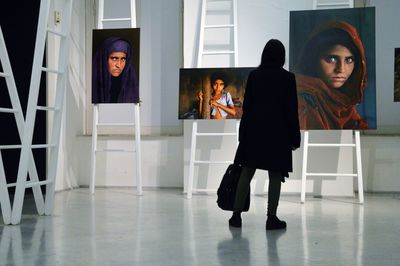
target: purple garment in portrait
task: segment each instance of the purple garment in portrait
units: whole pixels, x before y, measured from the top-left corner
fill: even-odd
[[[94,55],[92,65],[92,104],[103,103],[139,103],[139,92],[138,79],[131,61],[132,55],[132,49],[129,42],[119,37],[110,37],[103,42]],[[126,64],[119,78],[113,78],[109,72],[108,67],[108,61],[109,55],[114,52],[122,52],[127,55]],[[116,101],[112,101],[112,88],[120,85],[121,86]]]

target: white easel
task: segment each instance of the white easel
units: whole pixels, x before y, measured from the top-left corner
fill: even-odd
[[[301,186],[301,202],[303,203],[305,202],[306,186],[306,176],[331,176],[335,177],[339,176],[350,177],[358,177],[358,186],[359,202],[362,203],[364,202],[363,189],[362,167],[361,158],[361,150],[360,135],[360,131],[356,130],[354,132],[354,143],[309,143],[309,130],[304,130],[303,153],[302,177]],[[356,149],[357,173],[313,173],[307,172],[308,152],[309,147],[352,147]]]
[[[190,156],[189,167],[188,184],[187,189],[187,198],[190,199],[193,192],[211,192],[216,190],[202,189],[193,189],[194,166],[196,164],[229,164],[233,161],[220,161],[200,160],[196,160],[195,156],[196,150],[197,137],[200,136],[208,137],[215,136],[238,136],[238,132],[240,120],[236,120],[236,132],[230,133],[202,133],[198,132],[198,121],[194,120],[192,125],[191,144]],[[236,145],[238,145],[238,138],[236,138]]]
[[[362,170],[361,155],[361,151],[360,134],[359,130],[354,130],[354,143],[309,143],[309,130],[304,130],[303,153],[302,177],[301,186],[301,202],[304,203],[305,201],[306,187],[306,176],[336,176],[358,177],[358,186],[359,202],[364,203],[363,186]],[[357,173],[311,173],[307,172],[308,152],[308,147],[352,147],[356,149]],[[354,8],[354,1],[350,0],[344,1],[345,0],[327,2],[327,1],[314,0],[313,5],[313,9],[340,8],[348,7],[349,8]]]
[[[93,110],[92,144],[91,159],[91,168],[90,191],[94,195],[95,189],[96,161],[96,153],[101,152],[121,152],[136,153],[136,174],[137,178],[136,182],[137,188],[137,194],[142,196],[142,182],[141,159],[141,152],[140,119],[140,103],[132,104],[134,108],[135,118],[134,123],[99,123],[99,104],[95,104]],[[135,150],[117,149],[103,149],[101,150],[97,149],[97,135],[98,127],[105,127],[108,126],[131,127],[135,127]],[[132,29],[136,27],[136,5],[135,0],[130,0],[130,5],[131,17],[127,18],[120,18],[104,19],[104,0],[99,0],[98,17],[98,28],[103,29],[103,22],[122,21],[130,21]]]
[[[224,2],[231,2],[231,7],[230,11],[232,12],[233,24],[224,24],[206,25],[207,11],[207,0],[202,0],[202,4],[199,42],[198,47],[198,54],[197,67],[202,67],[203,56],[212,55],[221,55],[225,54],[234,56],[234,64],[236,68],[238,65],[238,49],[237,26],[237,0],[229,0]],[[238,137],[237,139],[240,120],[236,120],[236,131],[231,133],[220,133],[216,132],[208,133],[202,133],[198,131],[198,121],[194,120],[192,125],[191,144],[188,181],[187,188],[187,197],[188,199],[192,198],[193,192],[211,192],[216,190],[204,189],[193,189],[194,165],[197,164],[229,164],[233,161],[220,161],[198,160],[195,158],[197,139],[198,136],[204,137],[221,136],[236,136],[236,147],[238,144]],[[233,30],[233,50],[220,50],[204,51],[204,35],[206,29],[215,29],[218,28],[229,28]]]

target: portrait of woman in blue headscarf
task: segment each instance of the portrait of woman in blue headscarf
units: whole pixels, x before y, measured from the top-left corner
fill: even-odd
[[[105,103],[139,103],[139,84],[136,72],[132,64],[132,46],[128,40],[118,37],[110,37],[105,39],[96,51],[93,57],[92,68],[92,104]]]

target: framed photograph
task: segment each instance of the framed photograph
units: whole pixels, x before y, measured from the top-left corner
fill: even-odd
[[[290,11],[290,43],[289,48],[290,62],[289,69],[295,73],[298,93],[300,127],[304,129],[376,129],[377,122],[376,107],[375,48],[375,8],[353,8],[349,9],[337,9],[302,11]]]
[[[242,114],[242,107],[245,89],[249,72],[255,68],[194,68],[190,69],[180,69],[179,107],[179,119],[240,119]]]
[[[140,31],[137,27],[132,29],[111,29],[93,30],[93,44],[92,67],[92,104],[98,104],[121,103],[139,103],[139,75]]]

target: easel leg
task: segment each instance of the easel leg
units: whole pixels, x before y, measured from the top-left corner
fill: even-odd
[[[236,120],[236,131],[237,137],[236,135],[237,147],[239,144],[239,134],[240,120]]]
[[[363,186],[362,165],[361,156],[361,148],[360,135],[360,131],[356,130],[355,133],[356,148],[357,166],[358,187],[359,201],[360,203],[364,203]]]
[[[90,190],[91,194],[94,194],[95,185],[96,165],[96,159],[97,139],[97,134],[98,114],[98,105],[96,104],[93,109],[93,115],[92,134],[92,144],[91,149],[92,147],[91,156],[91,173],[90,186]]]
[[[304,132],[303,151],[303,160],[302,171],[301,190],[301,203],[304,203],[305,201],[306,187],[306,178],[307,170],[308,152],[309,134],[308,130],[305,130]]]
[[[140,107],[139,109],[139,104],[135,104],[135,135],[136,155],[136,165],[137,185],[137,192],[138,196],[143,194],[142,187],[142,181],[141,160],[141,142],[140,117],[139,113]]]
[[[190,158],[189,167],[189,172],[187,188],[187,198],[190,199],[192,198],[193,183],[194,169],[194,164],[196,148],[197,127],[197,120],[194,120],[192,125],[191,144]]]

